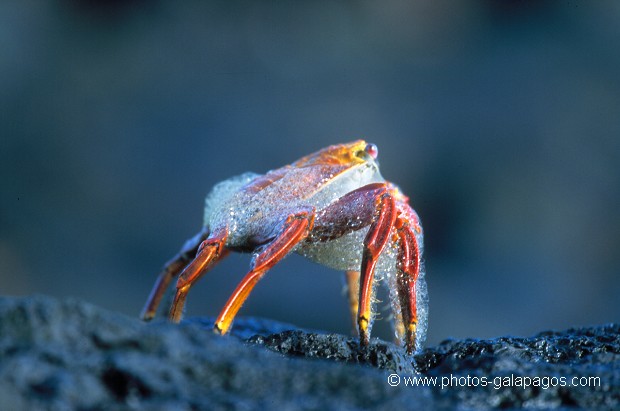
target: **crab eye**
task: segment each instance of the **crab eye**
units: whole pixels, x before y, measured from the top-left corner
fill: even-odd
[[[374,159],[377,159],[378,155],[378,149],[376,145],[371,143],[368,143],[365,148],[365,152],[369,155]]]

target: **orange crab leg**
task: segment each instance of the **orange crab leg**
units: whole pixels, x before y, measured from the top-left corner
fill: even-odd
[[[364,247],[362,257],[360,285],[360,293],[358,315],[358,327],[361,345],[366,345],[369,343],[372,313],[371,313],[374,290],[374,270],[379,257],[390,237],[390,232],[394,224],[396,217],[396,208],[394,199],[387,190],[387,187],[383,193],[377,197],[377,209],[378,213],[372,223],[364,241]]]
[[[215,330],[222,334],[227,333],[237,313],[245,301],[256,284],[263,276],[266,272],[288,254],[292,250],[294,246],[307,237],[309,232],[312,228],[314,220],[314,212],[305,211],[289,216],[285,222],[282,230],[278,236],[263,250],[254,259],[252,263],[252,268],[238,285],[217,318],[214,327]]]
[[[402,320],[404,327],[404,338],[407,352],[411,354],[415,351],[416,341],[417,312],[416,289],[416,283],[420,268],[420,258],[419,247],[414,233],[410,225],[399,220],[396,225],[401,227],[396,231],[400,240],[400,257],[402,273],[397,276],[397,292],[399,297],[402,314]]]
[[[229,253],[224,247],[227,236],[227,231],[223,230],[211,236],[201,243],[195,258],[183,271],[179,277],[176,287],[176,293],[170,309],[169,317],[170,321],[177,323],[180,321],[187,294],[192,284],[196,281],[217,261],[221,259]]]
[[[346,271],[345,276],[348,298],[350,309],[354,333],[357,328],[357,314],[359,303],[360,271]]]
[[[141,319],[145,321],[151,320],[155,315],[158,307],[165,292],[173,278],[177,276],[186,265],[193,259],[200,244],[207,236],[207,231],[201,231],[185,243],[179,252],[170,260],[165,264],[153,287],[140,315]]]

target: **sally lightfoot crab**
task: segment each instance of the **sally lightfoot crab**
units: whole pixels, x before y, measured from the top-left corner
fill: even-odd
[[[235,316],[254,287],[267,271],[291,252],[296,252],[316,262],[345,272],[352,315],[362,346],[369,343],[374,314],[375,286],[382,279],[388,286],[397,337],[411,354],[421,348],[426,333],[427,299],[422,258],[423,242],[422,228],[417,215],[397,186],[383,179],[379,171],[376,146],[360,140],[350,143],[330,146],[300,159],[293,163],[262,175],[246,173],[217,184],[206,198],[203,229],[186,243],[177,255],[165,265],[154,286],[141,315],[144,320],[152,319],[169,283],[177,276],[176,293],[168,316],[173,323],[180,321],[187,294],[194,283],[217,262],[233,251],[253,253],[250,270],[238,285],[217,318],[214,327],[221,335],[228,332]]]

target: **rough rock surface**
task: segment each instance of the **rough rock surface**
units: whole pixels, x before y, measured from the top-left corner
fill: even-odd
[[[36,410],[233,409],[412,409],[563,408],[620,409],[620,326],[616,325],[543,333],[531,338],[502,338],[491,340],[447,341],[410,358],[399,347],[376,340],[367,348],[361,349],[354,338],[300,330],[288,325],[265,320],[238,319],[230,337],[222,337],[212,334],[208,320],[194,319],[177,326],[161,322],[148,324],[75,300],[61,301],[46,297],[12,298],[0,298],[0,410]],[[576,377],[601,377],[597,387],[552,386],[554,380]],[[514,385],[523,377],[548,377],[548,384],[494,388],[493,380],[499,378]],[[405,386],[409,377],[428,378],[453,384],[448,388],[425,386]],[[388,385],[388,375],[399,373],[400,385]],[[489,386],[481,387],[483,377],[491,381]],[[468,379],[471,386],[455,387]]]
[[[435,378],[439,386],[443,381],[445,388],[435,387],[433,397],[448,399],[453,406],[459,405],[468,408],[551,408],[620,409],[620,325],[572,329],[562,332],[544,332],[530,338],[503,337],[491,340],[448,340],[435,347],[427,348],[415,356],[410,364],[400,348],[387,343],[375,342],[367,352],[356,345],[356,340],[336,335],[323,335],[298,331],[285,331],[274,335],[251,337],[248,341],[264,345],[272,350],[289,355],[333,359],[340,361],[366,364],[403,375],[413,368],[423,377]],[[582,378],[582,381],[572,381],[572,377]]]

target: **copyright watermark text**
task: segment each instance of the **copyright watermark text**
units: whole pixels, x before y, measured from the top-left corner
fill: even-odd
[[[537,387],[544,390],[556,387],[597,387],[601,385],[601,378],[596,376],[580,377],[576,376],[572,377],[544,376],[521,376],[513,374],[505,376],[488,377],[484,376],[454,376],[454,375],[438,377],[416,376],[401,376],[395,373],[388,374],[387,382],[390,386],[427,387],[438,387],[441,389],[471,387],[491,387],[497,390],[504,388],[516,387],[526,389],[530,387]]]

